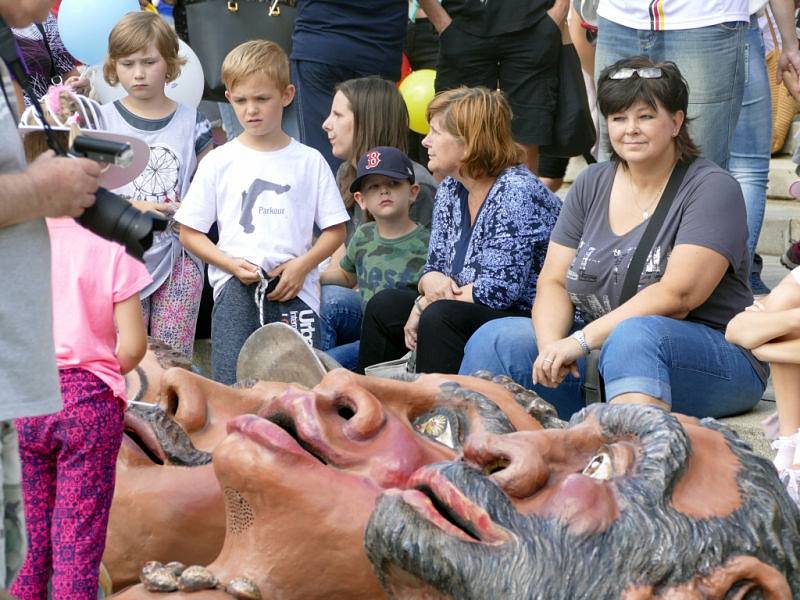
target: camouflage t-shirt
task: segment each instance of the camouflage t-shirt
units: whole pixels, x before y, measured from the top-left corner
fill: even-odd
[[[355,272],[360,293],[365,303],[376,293],[384,289],[395,288],[417,287],[427,256],[430,233],[427,229],[419,225],[411,232],[399,238],[387,239],[380,236],[375,222],[368,222],[359,226],[348,245],[346,254],[340,261],[341,268],[349,272]]]

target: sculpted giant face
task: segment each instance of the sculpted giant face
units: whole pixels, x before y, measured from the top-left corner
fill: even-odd
[[[800,595],[800,515],[785,493],[771,464],[716,422],[677,417],[656,408],[632,405],[595,405],[574,416],[568,429],[470,437],[464,449],[464,461],[431,465],[416,472],[404,490],[389,491],[379,499],[364,537],[367,553],[386,588],[398,598],[621,598],[632,600],[651,598],[791,598]]]
[[[469,434],[523,431],[541,428],[531,411],[545,421],[554,418],[554,410],[520,387],[467,377],[426,375],[411,383],[369,378],[339,370],[328,373],[314,389],[261,382],[246,390],[224,387],[187,372],[172,371],[166,372],[156,417],[134,414],[133,419],[150,420],[150,425],[131,423],[147,437],[147,428],[169,431],[149,452],[130,442],[121,456],[115,502],[117,526],[109,529],[108,544],[123,553],[137,547],[126,582],[133,582],[144,560],[206,564],[218,553],[222,536],[215,524],[223,521],[223,497],[228,511],[224,546],[210,568],[223,581],[240,575],[252,578],[267,592],[286,598],[312,598],[324,589],[326,597],[371,598],[383,596],[363,549],[364,528],[377,496],[387,488],[404,487],[413,473],[423,465],[456,457]],[[171,464],[192,454],[198,460],[214,446],[213,468],[220,483],[208,481],[212,465],[188,467]],[[158,523],[144,528],[131,525],[131,512]],[[181,455],[171,459],[167,453],[168,445],[181,448]],[[212,550],[212,557],[197,557],[201,544]],[[132,590],[125,598],[148,597],[142,590]],[[162,466],[152,458],[160,453],[169,458]],[[127,540],[113,539],[127,529]]]
[[[140,568],[145,561],[177,559],[189,563],[203,564],[212,560],[221,548],[225,526],[222,493],[213,471],[210,454],[226,436],[226,425],[232,419],[244,414],[258,412],[271,398],[287,389],[287,384],[261,381],[248,389],[236,389],[213,382],[182,368],[174,368],[165,371],[147,357],[141,366],[143,372],[134,374],[129,385],[129,397],[157,403],[151,407],[131,403],[125,415],[125,434],[117,462],[116,483],[103,562],[116,589],[137,582]],[[138,386],[141,393],[131,392],[133,386]]]

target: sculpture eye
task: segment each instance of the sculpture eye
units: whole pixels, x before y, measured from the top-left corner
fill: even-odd
[[[613,462],[610,453],[606,452],[600,452],[593,457],[581,473],[584,475],[593,478],[603,480],[610,480],[613,476]]]
[[[453,428],[450,421],[446,415],[442,414],[437,414],[429,417],[423,417],[417,420],[414,425],[415,429],[422,434],[451,449],[455,449],[457,443],[457,439],[453,432]]]

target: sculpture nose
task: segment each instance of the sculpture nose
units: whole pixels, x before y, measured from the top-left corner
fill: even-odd
[[[200,430],[205,426],[208,414],[203,379],[194,373],[181,368],[171,368],[163,374],[159,396],[159,403],[166,413],[174,419],[188,433]]]
[[[352,377],[345,371],[329,373],[325,380],[325,386],[316,390],[317,401],[320,414],[340,421],[343,433],[350,439],[357,441],[363,441],[371,437],[382,428],[386,419],[384,411],[380,402],[372,393],[355,383]]]
[[[521,432],[503,435],[484,433],[472,435],[468,438],[464,448],[464,460],[480,468],[512,498],[523,499],[534,494],[547,483],[550,475],[548,456],[552,441],[545,431]]]

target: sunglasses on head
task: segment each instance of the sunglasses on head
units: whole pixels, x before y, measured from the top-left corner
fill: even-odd
[[[661,67],[646,67],[642,68],[620,68],[610,74],[609,78],[613,80],[619,80],[628,79],[636,75],[641,78],[646,79],[654,79],[662,77],[663,73]]]

